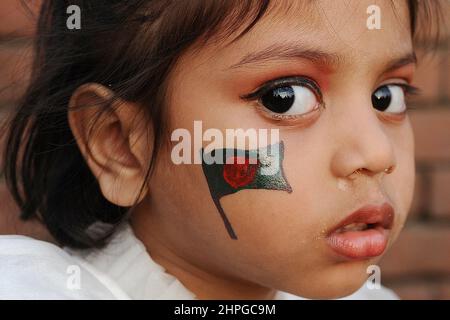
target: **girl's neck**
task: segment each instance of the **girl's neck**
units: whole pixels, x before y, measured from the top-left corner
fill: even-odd
[[[276,290],[251,283],[229,278],[221,277],[201,269],[187,260],[182,258],[164,244],[153,231],[157,230],[148,219],[149,214],[141,214],[135,211],[132,216],[131,223],[132,228],[136,236],[144,245],[154,261],[166,269],[166,272],[178,279],[188,290],[195,294],[197,299],[204,300],[214,300],[221,299],[226,300],[230,299],[255,300],[271,300],[275,298]]]

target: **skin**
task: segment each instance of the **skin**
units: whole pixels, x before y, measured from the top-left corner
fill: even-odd
[[[174,165],[170,158],[170,148],[162,148],[155,171],[131,216],[132,227],[154,260],[163,266],[201,299],[272,299],[277,289],[310,298],[334,298],[350,294],[359,288],[367,278],[366,267],[377,263],[380,257],[363,260],[349,260],[338,256],[330,249],[324,237],[327,231],[363,205],[389,203],[395,208],[395,222],[390,234],[389,246],[395,241],[405,221],[411,203],[414,183],[414,152],[413,135],[408,116],[383,114],[372,107],[371,94],[382,84],[397,82],[411,83],[415,67],[414,63],[388,70],[393,61],[413,52],[406,3],[396,1],[395,14],[390,1],[379,1],[382,14],[382,30],[367,30],[366,25],[368,1],[317,1],[317,5],[293,6],[288,12],[281,6],[270,8],[268,14],[246,35],[235,43],[215,43],[184,54],[178,62],[169,79],[169,97],[167,103],[170,128],[193,128],[193,120],[202,120],[204,128],[278,128],[286,149],[283,167],[293,190],[292,194],[270,190],[244,190],[222,198],[221,203],[240,239],[230,239],[213,203],[200,165]],[[152,131],[148,123],[134,121],[142,106],[123,101],[117,104],[115,112],[104,115],[92,136],[88,137],[89,121],[95,111],[85,108],[70,113],[69,120],[78,143],[91,169],[98,179],[105,197],[116,204],[132,206],[149,162],[151,147],[146,137]],[[255,103],[238,98],[253,91],[266,81],[292,75],[307,76],[318,82],[326,107],[293,122],[272,120],[255,108]],[[274,56],[267,60],[232,68],[246,55],[280,43],[294,44],[298,48],[313,48],[332,54],[338,58],[325,64],[303,58],[282,58]],[[108,97],[112,93],[99,85],[87,84],[75,92],[70,105],[94,104]],[[394,170],[388,174],[383,170],[392,166]]]
[[[37,219],[25,220],[20,219],[19,209],[16,205],[4,182],[0,182],[0,231],[0,235],[16,234],[28,236],[33,238],[50,242],[56,242],[49,233],[45,226]]]

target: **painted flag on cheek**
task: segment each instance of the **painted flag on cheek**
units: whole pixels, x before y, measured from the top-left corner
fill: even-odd
[[[255,150],[227,149],[217,149],[205,154],[203,149],[201,150],[202,160],[202,166],[209,188],[212,198],[224,222],[226,228],[229,234],[232,239],[238,239],[220,203],[220,199],[225,196],[247,189],[258,189],[279,190],[291,193],[292,189],[285,176],[282,166],[284,155],[284,145],[281,140],[279,143]]]

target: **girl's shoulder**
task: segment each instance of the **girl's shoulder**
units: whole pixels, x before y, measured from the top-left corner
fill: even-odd
[[[24,236],[12,235],[0,235],[0,299],[104,299],[127,298],[113,291],[102,277],[94,272],[81,260],[69,254],[61,248],[51,243]]]

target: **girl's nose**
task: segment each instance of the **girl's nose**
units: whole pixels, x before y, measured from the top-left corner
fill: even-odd
[[[389,134],[389,126],[384,119],[380,118],[376,110],[372,108],[370,100],[363,103],[345,108],[345,111],[334,113],[331,120],[334,124],[334,130],[333,134],[335,142],[334,150],[331,165],[333,174],[338,177],[348,177],[356,171],[372,176],[384,172],[390,173],[396,167],[396,161],[392,138]]]

